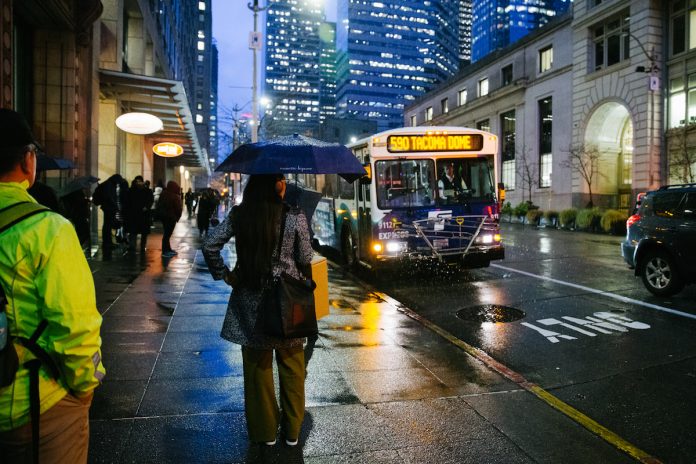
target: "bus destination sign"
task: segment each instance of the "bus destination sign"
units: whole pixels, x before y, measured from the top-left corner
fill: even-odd
[[[416,152],[436,152],[459,151],[478,151],[482,149],[483,145],[483,136],[480,134],[419,134],[417,135],[390,135],[387,139],[387,150],[391,153]]]

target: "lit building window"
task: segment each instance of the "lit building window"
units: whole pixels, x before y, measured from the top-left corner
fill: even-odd
[[[441,100],[441,112],[442,114],[446,114],[450,111],[449,110],[448,98],[445,98]]]
[[[552,108],[552,96],[538,101],[539,117],[539,188],[546,188],[551,186],[552,158],[552,127],[553,123]]]
[[[488,119],[486,119],[476,123],[476,128],[479,130],[490,132],[490,123]]]
[[[539,72],[543,73],[551,69],[553,64],[553,46],[549,46],[544,48],[539,51]]]
[[[485,96],[488,94],[489,90],[488,78],[484,78],[478,81],[478,96],[480,97]]]
[[[513,66],[514,65],[510,64],[506,66],[504,66],[501,70],[501,86],[506,86],[511,84],[513,80]]]
[[[205,49],[205,42],[201,41],[198,41],[197,45],[197,49],[200,51],[204,51]]]
[[[197,57],[199,62],[203,62],[204,60],[204,56],[202,55],[198,55],[198,57]]]
[[[433,108],[431,107],[427,107],[425,111],[425,121],[431,121],[433,117]]]
[[[458,93],[458,106],[465,105],[467,101],[467,89],[460,89]]]
[[[205,1],[199,1],[198,4],[198,9],[201,11],[205,11],[206,9],[206,5]]]
[[[506,189],[511,190],[515,189],[515,173],[516,169],[515,165],[516,145],[516,121],[515,110],[511,110],[500,115],[501,138],[502,180],[505,185]]]
[[[689,2],[680,1],[678,2],[672,2],[672,9],[670,21],[671,33],[672,55],[681,53],[688,49],[692,49],[696,48],[696,5],[693,1]]]
[[[592,27],[591,31],[594,43],[594,70],[596,71],[628,59],[630,55],[630,17],[627,11],[619,16],[610,18],[599,24]]]
[[[200,114],[196,114],[196,123],[203,123],[203,119],[204,119],[202,115]]]
[[[411,115],[410,118],[410,123],[411,127],[416,127],[417,125],[417,120],[416,115]]]

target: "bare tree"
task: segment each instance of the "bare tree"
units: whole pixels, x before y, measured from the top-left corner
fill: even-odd
[[[531,154],[531,149],[524,144],[518,152],[517,150],[516,163],[516,173],[523,186],[523,190],[527,193],[527,199],[530,204],[532,203],[532,191],[535,186],[538,186],[538,163],[535,163]]]
[[[671,128],[667,131],[666,135],[669,157],[669,162],[670,178],[685,183],[692,183],[696,182],[696,123],[691,123],[682,127]]]
[[[568,154],[568,158],[562,164],[577,173],[582,179],[587,187],[589,195],[589,201],[586,207],[590,208],[594,206],[593,199],[593,193],[592,188],[593,184],[601,174],[599,172],[599,166],[601,154],[597,146],[593,145],[581,145],[569,149]]]

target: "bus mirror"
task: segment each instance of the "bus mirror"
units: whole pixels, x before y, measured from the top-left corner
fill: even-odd
[[[366,171],[366,175],[360,178],[360,184],[362,185],[366,185],[371,183],[371,164],[367,163],[363,165],[363,166]]]
[[[504,183],[500,182],[499,184],[498,182],[498,199],[500,203],[504,202],[505,198],[505,188]]]

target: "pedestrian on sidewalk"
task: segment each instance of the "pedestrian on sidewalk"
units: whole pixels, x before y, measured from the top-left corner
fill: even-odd
[[[123,208],[127,200],[127,183],[120,174],[114,174],[108,178],[105,182],[99,184],[93,193],[92,202],[100,207],[104,215],[102,230],[102,250],[104,259],[110,259],[112,255],[112,251],[114,247],[112,231],[117,229],[117,241],[119,238],[119,234],[118,230],[122,227]],[[122,233],[119,240],[123,240]]]
[[[203,237],[207,234],[210,224],[210,220],[213,213],[213,206],[214,208],[213,198],[211,193],[211,189],[206,188],[202,192],[198,203],[197,224],[199,231],[199,236]]]
[[[183,203],[181,197],[181,187],[174,181],[169,181],[166,187],[162,192],[159,198],[157,210],[163,225],[162,250],[162,256],[167,258],[175,256],[179,253],[171,248],[170,239],[176,224],[182,215],[183,209]]]
[[[0,390],[0,462],[87,463],[89,432],[89,411],[94,391],[106,373],[101,362],[100,329],[102,318],[96,308],[95,290],[92,275],[72,224],[60,215],[44,209],[28,194],[27,189],[35,180],[36,144],[26,121],[16,112],[2,108],[0,115],[0,221],[0,231],[0,306],[6,304],[6,311],[1,313],[7,324],[7,345],[2,352],[3,368],[10,353],[17,355],[17,369],[2,375]]]
[[[143,176],[138,175],[133,180],[130,187],[127,200],[128,206],[126,209],[125,224],[126,230],[129,235],[129,248],[134,251],[136,248],[137,234],[141,235],[140,251],[144,253],[146,249],[147,237],[150,231],[150,209],[154,201],[152,191],[145,187]]]
[[[276,277],[284,272],[294,277],[311,276],[312,251],[307,220],[300,210],[288,208],[283,202],[286,186],[283,175],[252,175],[245,189],[242,203],[234,208],[222,223],[210,231],[203,244],[203,254],[214,280],[223,279],[233,287],[221,333],[222,338],[242,346],[245,406],[248,433],[250,441],[271,446],[275,444],[279,425],[283,431],[287,446],[297,445],[305,410],[305,368],[303,346],[305,338],[281,339],[265,335],[257,330],[257,318],[265,310],[259,306],[264,285],[271,274]],[[221,255],[221,249],[234,235],[237,258],[235,271],[229,271]],[[280,410],[276,401],[273,374],[273,362],[274,352],[279,375],[280,393]],[[281,224],[285,220],[284,234],[280,238]]]
[[[185,195],[185,200],[186,210],[187,208],[188,219],[191,219],[193,212],[194,193],[193,192],[191,188],[189,188]]]

